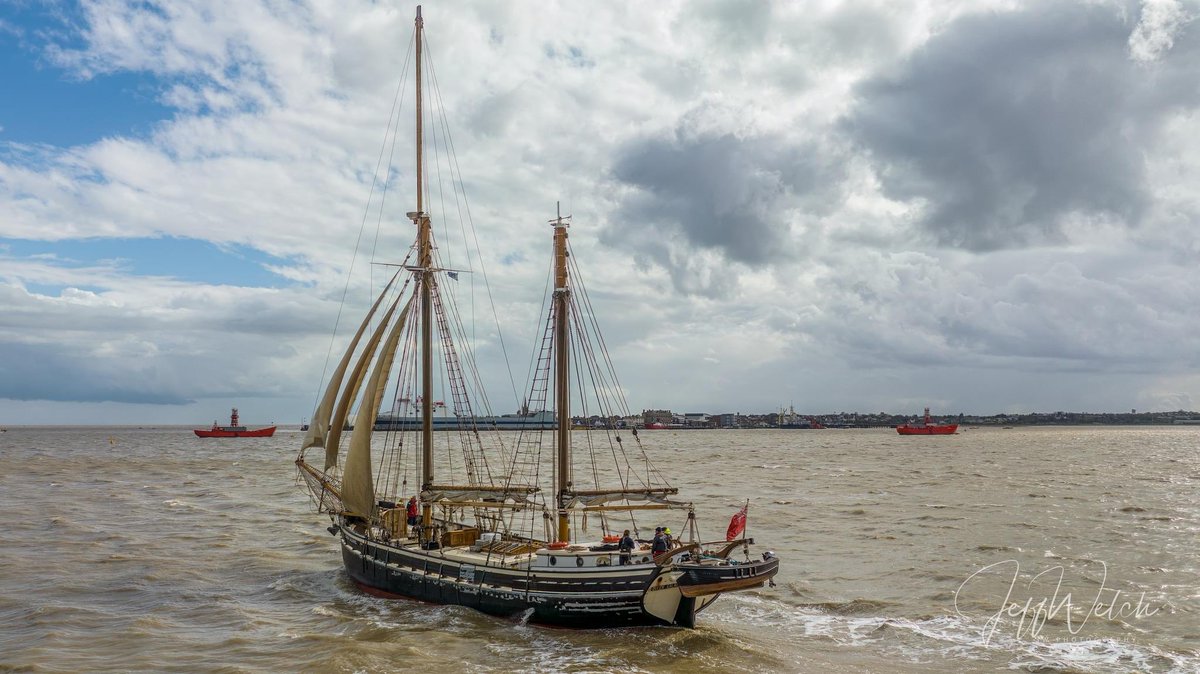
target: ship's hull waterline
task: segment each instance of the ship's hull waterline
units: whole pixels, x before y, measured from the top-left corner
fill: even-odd
[[[573,628],[593,628],[660,625],[695,627],[695,615],[717,598],[720,592],[699,596],[687,596],[680,590],[679,579],[687,574],[671,565],[658,566],[652,562],[590,568],[536,568],[529,566],[499,566],[472,564],[437,550],[423,550],[412,543],[390,543],[369,539],[346,526],[339,529],[344,567],[348,575],[362,591],[384,598],[409,598],[433,603],[465,606],[494,616],[517,617],[530,623]],[[758,577],[753,585],[764,585],[778,570],[778,559],[744,565],[747,574],[752,567]],[[569,551],[561,556],[564,561],[577,558]],[[635,560],[650,558],[636,555]]]

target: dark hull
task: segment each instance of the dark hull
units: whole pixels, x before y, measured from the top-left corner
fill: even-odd
[[[683,595],[688,598],[747,589],[764,585],[778,572],[779,561],[777,557],[765,560],[731,566],[680,565],[677,567],[682,573],[677,582]]]
[[[591,628],[654,625],[694,626],[695,613],[708,602],[682,597],[669,620],[653,615],[646,608],[644,597],[650,587],[675,588],[674,583],[665,577],[656,583],[664,569],[653,564],[609,567],[582,572],[556,571],[544,568],[518,569],[468,564],[441,557],[438,553],[372,541],[343,529],[341,535],[343,562],[348,575],[364,591],[376,596],[391,598],[410,598],[434,603],[466,606],[494,616],[518,617],[532,623],[575,628]]]

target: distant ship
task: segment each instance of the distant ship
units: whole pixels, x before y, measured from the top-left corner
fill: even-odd
[[[897,432],[902,435],[934,435],[955,434],[959,424],[933,424],[931,420],[930,412],[927,406],[924,411],[924,418],[922,424],[903,424],[896,427]]]
[[[239,424],[238,408],[232,408],[229,426],[220,426],[216,420],[210,429],[195,429],[194,432],[198,437],[205,438],[262,437],[272,437],[276,429],[274,425],[253,430]]]
[[[777,427],[781,429],[823,429],[826,427],[815,419],[810,417],[803,417],[795,412],[794,407],[789,406],[789,410],[780,413]]]
[[[477,428],[483,429],[514,430],[552,430],[558,428],[553,411],[528,412],[523,410],[521,413],[496,416],[484,416],[480,417],[443,415],[432,417],[432,430],[453,430]],[[422,428],[422,421],[419,408],[414,408],[416,413],[407,415],[397,414],[379,414],[373,427],[375,431],[404,430],[417,430]]]

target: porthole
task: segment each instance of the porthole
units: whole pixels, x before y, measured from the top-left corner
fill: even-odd
[[[549,565],[553,566],[557,564],[557,558],[554,556],[550,556],[549,561]]]
[[[577,555],[576,560],[577,567],[581,567],[584,565],[584,561],[582,557]]]

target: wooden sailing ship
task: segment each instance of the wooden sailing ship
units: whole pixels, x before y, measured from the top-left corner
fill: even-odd
[[[474,423],[476,406],[487,407],[470,350],[459,350],[454,338],[467,336],[454,315],[455,295],[439,256],[425,194],[422,99],[423,20],[418,6],[415,23],[416,145],[416,209],[408,214],[418,233],[409,258],[374,301],[321,394],[296,464],[320,511],[330,515],[346,572],[358,587],[370,594],[468,606],[493,615],[516,616],[538,623],[584,628],[652,624],[694,626],[696,615],[723,593],[763,586],[778,572],[779,560],[770,552],[751,554],[753,540],[744,536],[745,508],[721,537],[705,541],[692,504],[677,498],[678,492],[652,464],[635,431],[623,438],[619,429],[571,430],[571,406],[614,414],[627,411],[593,318],[568,241],[569,216],[551,219],[554,259],[550,305],[525,404],[549,406],[557,422],[553,427],[501,432]],[[418,401],[447,400],[460,428],[434,434],[434,404],[415,408],[423,423],[376,431],[374,422],[389,393],[395,409]],[[659,552],[648,539],[654,523],[680,526],[680,539]],[[344,460],[342,430],[356,405]],[[625,530],[635,541],[632,550],[623,542]],[[309,451],[319,452],[320,462],[310,463]],[[586,394],[579,381],[596,384]]]

